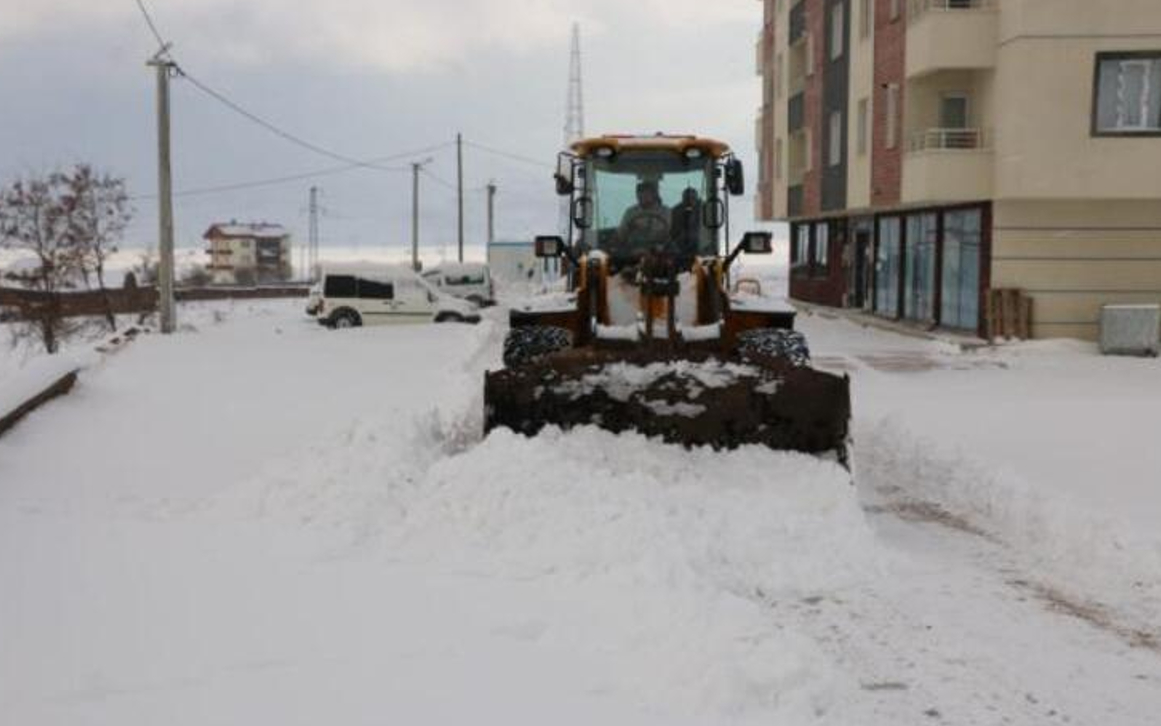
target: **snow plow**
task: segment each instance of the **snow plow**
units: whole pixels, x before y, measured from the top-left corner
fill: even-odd
[[[806,339],[794,329],[795,310],[783,301],[747,292],[730,293],[731,267],[741,254],[771,254],[773,238],[766,232],[748,232],[732,251],[726,250],[730,197],[744,194],[743,166],[724,143],[694,136],[606,136],[579,141],[560,156],[556,178],[557,193],[570,198],[569,236],[537,237],[536,256],[557,261],[568,283],[561,292],[540,295],[512,309],[504,350],[504,368],[485,376],[485,432],[502,426],[530,437],[549,425],[565,428],[592,424],[615,432],[634,431],[675,444],[729,449],[748,444],[828,456],[847,466],[851,406],[849,378],[812,369]]]

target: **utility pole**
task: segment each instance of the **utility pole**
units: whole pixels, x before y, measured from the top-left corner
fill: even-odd
[[[457,190],[458,212],[458,260],[461,264],[464,259],[464,186],[463,163],[463,143],[462,134],[457,133],[456,143],[457,145]]]
[[[412,218],[412,269],[417,272],[421,272],[421,265],[419,257],[419,213],[420,205],[419,201],[420,189],[419,178],[423,168],[434,160],[429,158],[419,162],[411,162],[413,181]]]
[[[170,107],[169,82],[172,75],[176,72],[177,64],[167,57],[170,45],[166,44],[146,64],[156,69],[157,85],[158,159],[159,237],[159,312],[161,333],[172,334],[176,328],[174,293],[175,274],[174,253],[174,236],[170,136]]]
[[[309,248],[307,264],[307,276],[313,283],[318,260],[319,234],[319,215],[318,194],[319,190],[317,186],[311,186],[309,208],[310,213],[309,234]]]
[[[495,212],[494,208],[495,198],[497,191],[497,186],[494,181],[490,181],[486,188],[487,190],[487,242],[490,247],[495,241]]]

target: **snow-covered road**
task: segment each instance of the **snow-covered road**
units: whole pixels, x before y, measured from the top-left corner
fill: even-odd
[[[819,358],[855,377],[859,488],[832,464],[756,448],[715,455],[587,429],[526,440],[501,432],[480,441],[480,376],[498,357],[502,326],[424,326],[329,333],[305,322],[295,304],[238,305],[223,315],[200,314],[197,333],[142,340],[84,374],[77,392],[30,418],[0,442],[0,724],[488,723],[1154,724],[1161,709],[1161,654],[1149,639],[1148,622],[1161,575],[1147,582],[1150,549],[1124,554],[1138,588],[1113,572],[1063,579],[1051,547],[1027,548],[1003,500],[990,518],[978,505],[989,470],[974,468],[971,448],[920,446],[923,418],[902,418],[898,409],[982,371],[1022,371],[1007,358],[998,366],[939,347],[821,319],[807,321]],[[924,374],[891,371],[917,359],[937,362]],[[1096,605],[1093,587],[1112,587]]]

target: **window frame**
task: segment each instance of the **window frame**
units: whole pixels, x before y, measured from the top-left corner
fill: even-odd
[[[829,277],[830,268],[830,255],[832,231],[830,219],[813,222],[809,255],[809,261],[810,273],[812,277]]]
[[[841,111],[832,111],[828,119],[827,150],[827,168],[833,168],[841,167],[843,160],[843,115]]]
[[[828,19],[829,31],[829,42],[828,57],[831,62],[841,59],[846,51],[845,3],[839,3],[831,6]]]
[[[892,83],[887,85],[884,91],[886,97],[885,104],[886,123],[885,136],[885,145],[887,149],[896,149],[899,145],[899,128],[900,85]]]
[[[1156,50],[1096,52],[1094,63],[1092,101],[1091,108],[1091,122],[1090,135],[1095,138],[1156,138],[1161,137],[1161,128],[1146,128],[1142,130],[1101,130],[1100,125],[1100,113],[1101,67],[1103,63],[1110,61],[1145,60],[1161,62],[1161,49]]]
[[[864,156],[868,153],[869,145],[869,136],[871,112],[870,97],[862,97],[857,103],[856,151],[858,156]]]

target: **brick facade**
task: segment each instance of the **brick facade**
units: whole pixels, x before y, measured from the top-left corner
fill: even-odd
[[[875,0],[874,86],[872,147],[871,200],[874,207],[892,206],[900,203],[902,186],[903,122],[903,109],[905,98],[905,74],[906,24],[903,0]],[[887,86],[893,84],[898,87],[898,102],[896,108],[894,148],[888,148]],[[893,1],[901,8],[896,18],[892,18]]]
[[[806,78],[804,93],[805,104],[805,128],[810,129],[810,170],[803,175],[804,202],[803,215],[817,215],[821,212],[822,166],[824,162],[822,125],[823,111],[823,83],[825,62],[825,15],[824,0],[802,0],[805,6],[807,31],[809,38],[809,48],[812,54],[811,64],[813,72]]]

